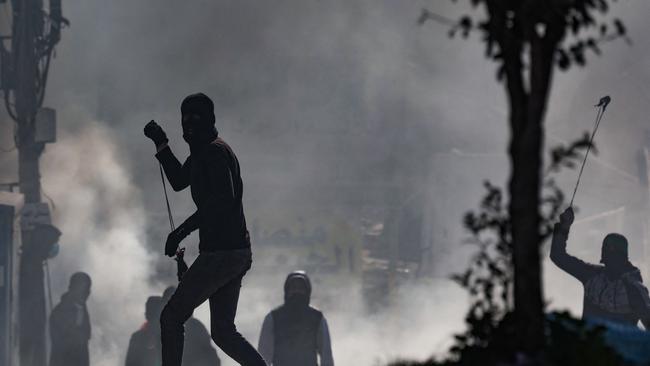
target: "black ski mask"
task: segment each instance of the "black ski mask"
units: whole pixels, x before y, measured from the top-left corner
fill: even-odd
[[[628,263],[628,244],[627,240],[623,235],[615,233],[610,233],[603,240],[600,263],[604,263],[606,267],[619,267]]]
[[[214,140],[218,135],[215,125],[214,105],[211,99],[203,93],[197,93],[188,96],[184,99],[181,105],[183,137],[186,142],[191,146],[206,144]]]
[[[284,285],[285,297],[285,304],[289,306],[302,307],[306,307],[310,304],[311,288],[311,284],[309,278],[304,271],[295,271],[288,275]]]

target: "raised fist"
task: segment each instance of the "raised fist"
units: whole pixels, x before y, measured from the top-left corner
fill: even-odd
[[[574,212],[572,207],[569,207],[559,216],[560,224],[563,228],[568,229],[572,224],[574,220]]]
[[[153,120],[152,120],[144,126],[144,135],[152,140],[157,147],[163,144],[168,142],[168,138],[162,128]]]

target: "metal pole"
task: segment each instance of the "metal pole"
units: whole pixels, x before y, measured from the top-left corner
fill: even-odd
[[[42,4],[37,0],[24,0],[20,2],[20,9],[14,9],[14,29],[12,51],[15,55],[17,76],[15,91],[15,99],[17,123],[18,172],[20,192],[24,195],[26,205],[33,204],[41,202],[41,190],[39,166],[39,160],[44,148],[44,144],[35,142],[35,116],[39,107],[37,99],[38,62],[35,40],[39,36],[38,25],[41,20]],[[21,366],[46,366],[45,353],[46,346],[45,331],[46,314],[44,286],[42,274],[43,260],[35,255],[35,251],[24,249],[37,247],[38,243],[31,230],[24,228],[21,233],[21,248],[18,297],[19,303],[19,356]]]

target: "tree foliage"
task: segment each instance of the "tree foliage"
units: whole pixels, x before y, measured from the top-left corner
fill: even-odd
[[[468,333],[456,337],[462,347],[477,345],[482,346],[486,345],[492,337],[492,332],[505,316],[513,311],[512,286],[514,279],[511,262],[513,247],[511,232],[512,223],[504,199],[502,189],[486,180],[484,184],[486,192],[480,203],[478,210],[466,213],[463,222],[471,236],[468,242],[477,246],[477,251],[472,257],[466,270],[452,276],[453,280],[469,292],[471,300],[470,307],[465,319],[468,325]],[[572,165],[581,160],[581,151],[586,150],[590,143],[586,133],[582,138],[565,147],[561,145],[551,150],[551,158],[544,180],[542,199],[540,230],[543,241],[552,235],[553,225],[565,203],[564,195],[557,185],[554,177],[561,167]]]
[[[466,332],[454,336],[454,343],[447,358],[443,360],[430,359],[424,362],[404,361],[394,362],[392,366],[449,366],[482,365],[512,365],[520,363],[516,339],[516,328],[512,297],[513,272],[510,259],[512,255],[513,245],[510,229],[511,223],[503,197],[502,189],[486,180],[484,184],[486,192],[477,210],[466,213],[464,217],[464,226],[470,234],[468,243],[477,247],[476,253],[472,256],[467,269],[452,276],[452,280],[468,291],[470,298],[470,307],[465,319],[467,326]],[[604,328],[590,325],[581,320],[576,319],[566,312],[549,314],[544,321],[545,332],[544,359],[536,363],[550,366],[607,365],[623,365],[623,360],[604,340]],[[564,195],[555,182],[554,176],[564,167],[573,167],[582,159],[582,153],[590,146],[589,135],[585,133],[584,137],[565,146],[560,145],[552,149],[550,161],[544,179],[542,217],[540,230],[544,241],[552,235],[552,228],[562,207],[566,204]]]
[[[601,326],[596,326],[579,319],[575,319],[567,312],[550,313],[545,319],[546,343],[546,351],[544,359],[537,363],[546,366],[624,366],[633,364],[623,358],[605,342],[606,329]],[[515,337],[513,313],[509,313],[492,330],[489,343],[485,345],[472,345],[462,344],[458,342],[451,357],[441,360],[433,357],[422,362],[403,360],[394,362],[390,366],[469,366],[484,365],[515,366],[528,364],[512,353],[514,345],[513,337]]]
[[[543,165],[543,124],[555,68],[566,71],[573,66],[584,66],[590,53],[598,55],[604,42],[627,37],[625,27],[620,19],[606,17],[614,0],[468,0],[475,10],[454,21],[424,8],[418,20],[419,25],[433,19],[450,27],[449,35],[467,37],[476,32],[485,44],[485,57],[497,63],[497,79],[503,83],[508,98],[510,139],[508,150],[512,168],[508,187],[509,201],[503,205],[503,194],[486,184],[489,193],[484,205],[485,214],[500,217],[495,221],[485,222],[482,215],[466,217],[466,224],[477,229],[484,225],[501,225],[503,239],[495,239],[504,249],[509,242],[513,275],[506,272],[501,276],[513,278],[512,305],[516,320],[518,348],[533,358],[543,347],[544,329],[540,245],[550,232],[547,221],[560,190],[553,190],[554,182],[545,180],[541,173]],[[500,292],[501,301],[509,301],[506,294],[477,278],[477,284],[485,296],[495,296],[495,291]],[[492,309],[479,307],[471,309],[479,314],[490,314]],[[485,258],[486,254],[478,251],[485,266],[494,265]],[[471,278],[458,277],[458,281],[471,281]],[[554,193],[549,197],[543,193],[549,190]],[[505,264],[501,269],[511,271]]]
[[[594,55],[601,55],[601,44],[620,38],[630,43],[624,23],[618,18],[607,18],[606,16],[614,0],[468,0],[473,8],[485,7],[484,16],[469,14],[463,15],[456,21],[435,13],[425,8],[418,19],[420,25],[431,20],[450,26],[449,37],[459,36],[466,38],[473,33],[478,33],[485,44],[485,57],[500,64],[496,78],[503,80],[506,68],[506,54],[513,51],[505,48],[510,46],[521,53],[529,47],[543,43],[552,46],[554,51],[554,62],[560,70],[567,70],[572,66],[585,66],[590,53]],[[528,69],[526,64],[522,63],[522,71]]]

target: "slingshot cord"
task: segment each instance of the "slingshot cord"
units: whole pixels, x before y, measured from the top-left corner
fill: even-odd
[[[570,207],[572,207],[573,203],[583,172],[591,147],[592,147],[594,138],[604,114],[605,109],[607,105],[605,104],[599,106],[597,113],[596,120],[595,118],[594,128],[590,138],[589,144],[583,160],[582,164],[575,187],[573,193],[570,204]]]
[[[171,231],[175,231],[175,227],[171,211],[167,193],[165,180],[163,172],[163,169],[161,164],[159,164],[160,171],[162,183],[163,186],[166,203],[167,211],[170,223]]]

